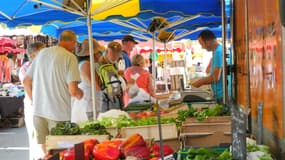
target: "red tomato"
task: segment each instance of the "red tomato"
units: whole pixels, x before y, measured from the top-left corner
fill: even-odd
[[[129,114],[131,118],[136,119],[136,113],[134,112],[130,112]]]

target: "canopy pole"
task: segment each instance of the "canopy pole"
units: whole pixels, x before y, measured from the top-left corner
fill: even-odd
[[[95,103],[96,97],[96,85],[95,72],[94,55],[93,41],[92,32],[91,15],[91,10],[90,12],[91,5],[91,1],[93,0],[88,0],[87,3],[88,10],[87,11],[87,23],[88,31],[89,49],[90,61],[91,81],[92,100],[93,112],[93,120],[96,120],[96,107],[100,107],[101,106],[96,106],[96,101]]]
[[[152,59],[152,65],[151,63],[152,67],[152,72],[153,82],[153,86],[155,90],[156,93],[156,74],[155,59],[155,31],[153,34],[153,44]]]
[[[223,103],[226,104],[227,104],[228,100],[227,83],[227,64],[226,60],[227,56],[226,37],[227,38],[226,26],[227,20],[226,22],[227,17],[225,13],[225,1],[223,0],[221,1],[222,7],[222,35],[223,57],[223,76],[222,74],[223,82]]]
[[[163,65],[164,69],[164,74],[163,78],[164,76],[165,86],[165,90],[168,94],[169,93],[168,82],[168,80],[166,76],[167,70],[168,60],[167,53],[166,42],[164,42],[164,67]]]

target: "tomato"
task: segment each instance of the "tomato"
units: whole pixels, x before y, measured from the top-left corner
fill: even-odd
[[[136,119],[136,113],[134,112],[130,112],[129,114],[132,119]]]

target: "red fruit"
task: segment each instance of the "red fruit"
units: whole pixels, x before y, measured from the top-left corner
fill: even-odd
[[[122,143],[121,148],[123,150],[128,150],[128,148],[135,146],[146,146],[146,143],[143,138],[140,134],[134,134],[131,136],[126,140]]]
[[[138,134],[135,134],[131,136],[126,140],[125,140],[121,146],[121,150],[124,155],[127,156],[133,156],[137,157],[141,159],[144,158],[148,159],[150,156],[150,152],[148,147],[142,136]]]
[[[165,114],[168,113],[164,110],[161,110],[160,113],[161,114]]]
[[[161,157],[160,152],[160,147],[157,143],[153,143],[150,148],[151,152],[151,154],[155,157]],[[174,153],[173,149],[169,146],[167,145],[163,145],[164,156],[166,156]]]
[[[173,149],[169,146],[167,145],[163,145],[164,156],[167,156],[174,153]]]
[[[74,150],[72,149],[68,149],[70,150],[66,150],[63,154],[63,160],[74,160]]]
[[[140,119],[141,117],[142,119],[142,114],[143,113],[139,112],[136,114],[136,118]]]
[[[136,117],[137,117],[135,112],[130,112],[129,114],[132,119],[136,119]]]
[[[155,112],[151,112],[150,111],[149,116],[155,116]]]
[[[97,160],[116,160],[118,159],[120,155],[119,146],[117,145],[117,141],[116,143],[109,141],[105,141],[105,142],[98,144],[94,147],[93,154],[94,158]]]
[[[87,150],[92,151],[94,147],[98,142],[96,139],[90,139],[83,141],[85,150]]]
[[[139,159],[149,159],[150,157],[150,152],[148,147],[146,146],[135,146],[131,148],[128,148],[130,149],[124,151],[123,154],[126,156],[124,157],[130,156],[137,157]]]

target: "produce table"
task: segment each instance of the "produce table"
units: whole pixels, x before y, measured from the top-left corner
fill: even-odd
[[[23,109],[24,105],[23,102],[24,96],[18,97],[2,96],[0,96],[0,112],[1,118],[4,118],[15,115],[15,114],[19,113],[19,109]]]

